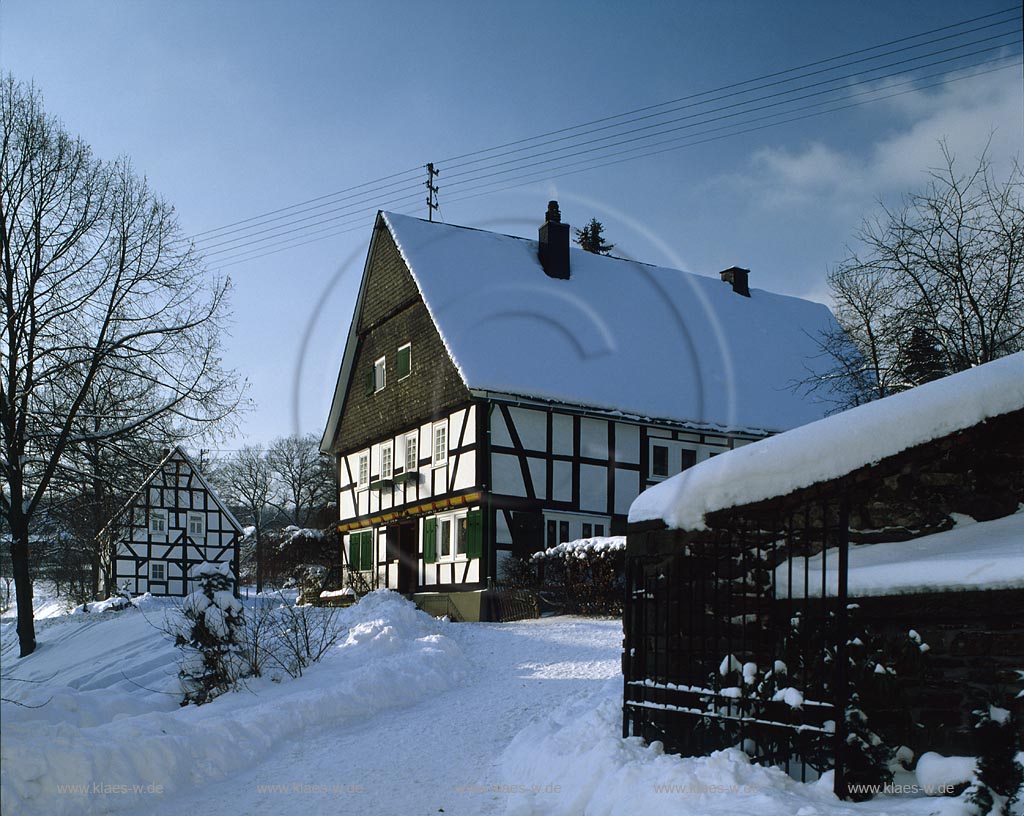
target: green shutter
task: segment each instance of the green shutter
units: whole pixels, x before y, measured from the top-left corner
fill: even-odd
[[[375,390],[375,371],[373,366],[371,366],[366,370],[365,385],[366,394],[373,394]]]
[[[482,542],[483,538],[482,521],[482,512],[479,508],[468,512],[467,517],[466,548],[466,554],[468,558],[480,558],[482,554]]]
[[[424,563],[435,563],[437,559],[436,556],[436,518],[429,518],[424,520],[423,549],[423,555]]]
[[[399,379],[408,375],[411,370],[411,346],[404,346],[398,350],[397,357],[397,375]]]
[[[349,566],[350,570],[356,571],[360,570],[360,542],[362,535],[361,533],[354,533],[349,535]]]
[[[361,543],[361,561],[363,570],[368,570],[373,568],[373,556],[372,552],[373,536],[372,531],[367,531],[362,534],[363,539]]]

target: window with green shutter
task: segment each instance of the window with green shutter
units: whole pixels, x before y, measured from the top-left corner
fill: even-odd
[[[376,389],[375,372],[375,368],[371,366],[366,369],[364,383],[366,395],[373,394]]]
[[[360,548],[361,554],[361,569],[366,570],[372,569],[373,564],[372,549],[372,531],[367,531],[362,534],[363,537]]]
[[[482,512],[479,508],[468,512],[467,517],[466,550],[466,554],[468,558],[480,558],[482,554],[483,531],[482,526]]]
[[[400,380],[411,373],[411,344],[408,343],[398,349],[397,356],[397,375]]]
[[[360,562],[360,547],[361,533],[352,533],[349,537],[349,570],[357,571],[361,569]]]
[[[436,551],[436,534],[437,522],[436,518],[429,518],[424,520],[423,535],[423,555],[424,563],[435,563],[437,559]]]

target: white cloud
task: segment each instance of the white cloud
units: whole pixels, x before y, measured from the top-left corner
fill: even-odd
[[[941,162],[938,140],[945,139],[961,167],[970,168],[987,145],[997,179],[1006,175],[1024,140],[1019,69],[1014,68],[945,84],[939,88],[914,91],[878,103],[891,119],[889,132],[859,149],[841,151],[822,138],[795,149],[763,148],[751,156],[748,173],[733,177],[757,205],[770,209],[782,206],[822,207],[843,218],[860,213],[880,196],[889,200],[902,193],[922,187],[928,170]]]

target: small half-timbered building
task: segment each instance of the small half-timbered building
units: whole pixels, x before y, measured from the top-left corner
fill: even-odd
[[[824,305],[749,288],[747,270],[734,267],[713,278],[570,249],[569,231],[553,201],[536,241],[388,213],[378,213],[321,450],[336,456],[340,484],[339,509],[348,570],[370,586],[387,586],[428,603],[434,593],[460,618],[487,617],[485,589],[502,579],[505,560],[573,539],[624,533],[629,505],[643,489],[721,452],[821,417],[826,408],[798,396],[792,386],[824,366],[816,338],[836,323]]]
[[[189,576],[193,567],[204,562],[228,563],[237,580],[242,527],[194,462],[179,445],[168,452],[154,471],[99,534],[109,547],[111,580],[116,588],[126,588],[134,594],[149,592],[155,595],[183,596],[192,591]]]

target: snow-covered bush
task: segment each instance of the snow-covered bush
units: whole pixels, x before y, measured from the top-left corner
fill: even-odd
[[[203,563],[192,569],[190,576],[198,587],[193,593],[186,597],[181,607],[183,619],[175,636],[175,643],[184,653],[179,665],[179,674],[184,692],[183,706],[189,703],[202,704],[235,687],[244,673],[245,663],[241,636],[244,618],[242,603],[233,594],[233,576],[227,563]]]
[[[563,543],[533,555],[532,560],[539,570],[541,589],[562,596],[566,611],[586,615],[622,615],[624,602],[625,572],[625,536],[587,538]]]
[[[1019,725],[1010,710],[992,705],[973,712],[977,721],[978,743],[981,751],[977,764],[976,780],[965,793],[965,799],[974,806],[978,816],[1009,816],[1013,804],[1021,795],[1024,784],[1024,768],[1016,758],[1023,747]]]

